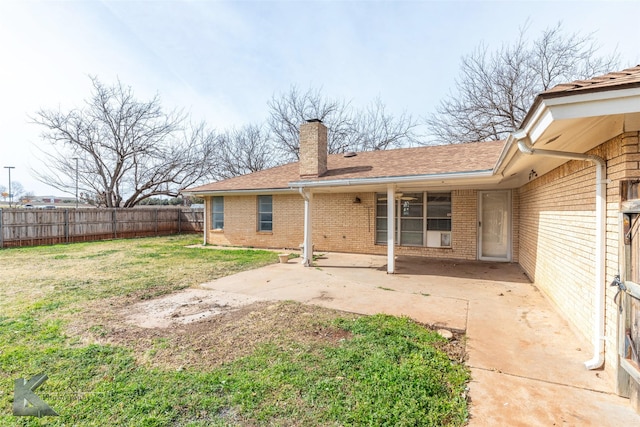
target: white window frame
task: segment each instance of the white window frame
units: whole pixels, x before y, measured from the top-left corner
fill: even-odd
[[[257,230],[260,232],[273,232],[273,195],[258,195],[257,198]],[[261,199],[269,198],[271,207],[270,211],[261,211],[262,206]],[[271,214],[271,221],[264,221],[262,218],[262,214]],[[270,228],[268,229],[263,228],[266,223],[270,224]]]
[[[407,194],[419,193],[422,194],[422,214],[421,218],[415,217],[403,217],[402,213],[403,205],[401,200],[394,200],[396,212],[395,235],[395,241],[397,246],[425,247],[441,248],[451,248],[452,242],[451,236],[453,227],[452,212],[446,217],[428,217],[428,199],[429,195],[438,194],[449,194],[450,212],[453,208],[453,196],[451,191],[434,191],[432,192],[424,191],[422,192],[412,192]],[[402,244],[402,223],[403,219],[422,219],[422,244]],[[387,220],[386,209],[383,216],[377,214],[380,206],[379,197],[386,197],[386,193],[376,193],[375,239],[375,243],[383,245],[387,242],[385,233],[384,239],[379,238],[379,234],[382,230],[377,229],[379,220]],[[427,225],[429,219],[445,219],[449,220],[449,230],[430,230]],[[435,232],[440,233],[438,237],[438,245],[429,245],[428,236],[428,232]]]
[[[224,196],[213,196],[211,200],[211,229],[216,230],[224,230]],[[220,202],[221,207],[221,211],[217,211],[216,208],[218,207],[216,201]],[[222,222],[222,227],[216,227],[216,222],[220,221]],[[220,216],[216,219],[217,214]]]

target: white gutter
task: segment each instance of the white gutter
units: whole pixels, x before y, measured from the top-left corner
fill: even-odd
[[[279,194],[289,194],[298,192],[294,189],[290,188],[274,188],[272,189],[266,188],[262,189],[257,189],[235,190],[209,190],[196,192],[190,191],[186,191],[182,193],[185,195],[190,195],[200,197],[226,195],[230,196],[235,195],[247,195],[262,194],[266,195]]]
[[[390,177],[367,178],[347,179],[306,181],[295,181],[288,184],[292,187],[318,187],[341,186],[350,186],[355,185],[398,184],[425,181],[449,180],[453,179],[472,178],[488,178],[493,177],[493,169],[487,170],[465,172],[413,175],[398,176]]]
[[[513,134],[517,142],[519,150],[524,154],[563,158],[577,160],[590,161],[596,165],[596,254],[595,279],[594,284],[595,304],[593,332],[593,358],[585,362],[585,367],[592,370],[600,368],[604,363],[604,350],[605,328],[604,324],[605,308],[605,268],[606,255],[604,247],[606,239],[606,161],[599,156],[567,152],[539,149],[535,149],[531,146],[530,139],[525,131],[519,131]]]
[[[353,179],[319,180],[313,181],[309,180],[289,182],[289,188],[273,188],[237,190],[220,190],[186,191],[182,193],[186,195],[194,195],[200,197],[223,195],[272,194],[289,194],[297,192],[301,188],[364,185],[380,185],[397,184],[428,181],[434,181],[479,178],[496,178],[492,169],[476,171],[449,173],[398,176],[394,177],[361,178]]]

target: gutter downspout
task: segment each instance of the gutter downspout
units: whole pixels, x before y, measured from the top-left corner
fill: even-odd
[[[303,187],[299,187],[299,192],[304,200],[304,234],[302,264],[306,267],[311,267],[313,260],[312,235],[311,202],[312,198],[312,194],[304,191]]]
[[[604,248],[606,236],[606,161],[599,156],[567,152],[538,149],[532,147],[528,135],[523,130],[512,134],[517,141],[520,152],[525,154],[564,158],[576,160],[590,161],[596,165],[596,229],[595,280],[594,284],[595,306],[593,332],[593,358],[584,363],[586,368],[591,370],[600,368],[604,363],[604,350],[605,328],[604,324],[605,308],[605,268],[606,254]]]

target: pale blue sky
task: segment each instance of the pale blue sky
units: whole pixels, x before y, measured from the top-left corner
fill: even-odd
[[[378,96],[395,114],[405,111],[417,117],[429,114],[454,85],[462,56],[471,52],[481,41],[491,47],[514,39],[528,19],[531,37],[561,20],[568,31],[595,32],[604,54],[618,48],[624,67],[640,64],[639,38],[637,31],[640,2],[582,2],[394,1],[79,1],[4,1],[0,4],[0,166],[15,166],[11,176],[27,189],[40,194],[60,193],[32,178],[29,169],[41,167],[35,144],[41,144],[38,127],[28,123],[28,116],[42,107],[68,109],[79,105],[89,92],[89,74],[98,76],[105,83],[113,83],[117,77],[134,88],[139,98],[149,98],[158,91],[166,108],[184,107],[197,119],[204,119],[217,130],[265,120],[268,100],[275,93],[286,91],[293,83],[301,88],[322,87],[327,95],[351,101],[356,106],[363,106]],[[6,169],[0,169],[0,183],[7,185]]]

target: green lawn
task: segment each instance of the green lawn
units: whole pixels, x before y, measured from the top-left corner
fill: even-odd
[[[175,369],[140,362],[134,347],[89,342],[71,333],[66,327],[93,307],[109,305],[114,300],[135,301],[151,298],[211,280],[221,276],[275,262],[278,255],[265,251],[207,250],[185,246],[199,243],[199,238],[180,236],[0,250],[0,426],[30,425],[129,426],[326,425],[452,426],[465,424],[468,404],[463,396],[469,371],[436,349],[442,338],[408,319],[382,315],[359,317],[338,314],[304,321],[327,330],[343,331],[344,339],[301,341],[294,334],[279,340],[260,342],[252,353],[222,365],[186,366]],[[43,371],[50,379],[35,392],[61,415],[54,418],[13,417],[13,378],[29,378]],[[242,345],[241,336],[231,345]]]

